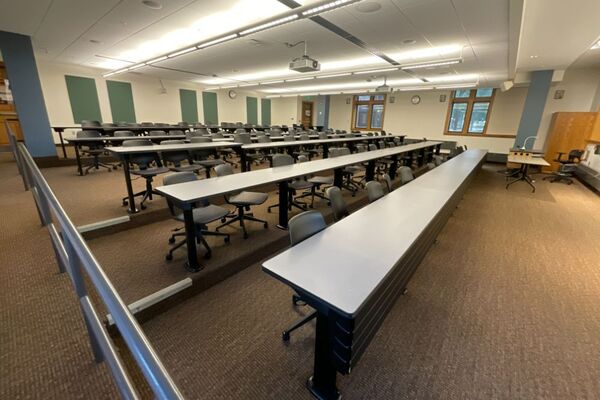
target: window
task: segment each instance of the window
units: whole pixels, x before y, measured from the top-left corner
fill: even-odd
[[[352,120],[352,130],[381,130],[383,126],[385,110],[385,106],[386,94],[380,95],[360,95],[354,96]]]
[[[479,88],[481,89],[467,90],[463,89],[453,91],[451,97],[448,113],[446,127],[446,134],[484,135],[486,132],[495,93],[495,89],[491,88]]]

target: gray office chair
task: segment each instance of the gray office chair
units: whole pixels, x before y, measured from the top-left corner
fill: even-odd
[[[162,130],[153,130],[148,133],[148,136],[152,137],[153,136],[166,136],[166,132]]]
[[[243,191],[225,195],[225,201],[237,208],[237,214],[229,215],[230,220],[220,225],[215,229],[218,231],[223,227],[238,221],[243,231],[243,236],[245,240],[248,236],[244,222],[247,220],[263,223],[266,230],[268,227],[268,222],[254,217],[252,214],[245,214],[245,209],[249,209],[251,206],[263,204],[268,198],[268,194],[264,193]],[[220,177],[230,175],[234,173],[233,168],[228,164],[223,164],[215,167],[216,174]]]
[[[147,153],[141,153],[131,154],[129,157],[129,162],[138,166],[138,169],[130,169],[130,173],[144,178],[146,182],[146,189],[134,194],[134,197],[143,196],[140,206],[142,210],[146,208],[145,203],[146,200],[152,200],[152,196],[155,195],[161,196],[161,194],[154,190],[152,186],[153,178],[158,175],[169,172],[170,170],[163,166],[157,153],[150,151]],[[147,139],[132,139],[123,142],[123,147],[140,146],[151,146],[153,145],[151,141]],[[122,201],[123,206],[128,206],[128,197],[124,197]]]
[[[288,210],[291,210],[293,206],[303,211],[306,211],[306,204],[298,201],[294,198],[294,194],[299,190],[310,189],[313,185],[305,180],[303,179],[295,179],[288,183]],[[294,160],[292,156],[288,154],[275,154],[272,159],[272,167],[274,168],[292,165],[294,164]],[[268,206],[267,210],[270,214],[271,209],[279,207],[279,203]]]
[[[225,164],[226,162],[218,157],[217,151],[212,149],[205,150],[191,150],[190,153],[192,157],[193,163],[200,165],[205,168],[206,176],[207,179],[210,178],[210,169],[215,167],[218,165]],[[209,143],[213,140],[209,137],[192,137],[190,140],[191,143]]]
[[[81,120],[80,124],[81,124],[82,127],[89,128],[101,128],[102,126],[102,125],[99,121],[91,120]]]
[[[316,211],[307,211],[293,217],[289,220],[288,227],[291,246],[294,246],[326,228],[326,224],[324,219],[320,212]],[[291,332],[292,332],[304,325],[316,317],[316,311],[313,311],[306,316],[301,318],[285,330],[282,332],[282,337],[285,342],[289,341]],[[293,306],[306,305],[299,294],[294,294],[292,297]]]
[[[403,166],[398,169],[398,173],[400,176],[402,185],[406,184],[415,179],[412,171],[410,167],[406,166]]]
[[[384,173],[382,176],[383,181],[385,182],[388,193],[390,193],[393,189],[393,183],[389,175],[390,174]]]
[[[90,169],[94,169],[98,170],[100,167],[105,168],[110,172],[112,169],[116,169],[116,166],[111,165],[101,162],[99,158],[105,151],[104,144],[101,133],[97,131],[91,130],[87,130],[85,131],[79,131],[75,134],[77,138],[94,138],[98,137],[100,139],[96,142],[88,142],[80,146],[83,154],[91,157],[91,162],[84,170],[84,175],[88,174]]]
[[[563,159],[562,157],[564,153],[562,152],[558,152],[558,157],[552,161],[559,163],[559,169],[553,172],[551,176],[544,177],[543,180],[548,180],[552,183],[564,181],[569,185],[573,184],[573,179],[578,164],[583,156],[584,152],[583,150],[573,149],[567,154],[567,159]]]
[[[330,202],[332,208],[334,220],[336,222],[349,215],[346,202],[343,198],[341,191],[337,186],[333,186],[327,189],[326,194]]]
[[[166,152],[162,153],[162,158],[164,166],[169,166],[169,170],[176,172],[185,172],[187,171],[195,173],[199,173],[200,171],[204,171],[205,168],[201,165],[193,163],[190,153],[186,150],[179,151],[171,152]],[[184,140],[163,140],[159,145],[164,145],[185,144]],[[183,164],[181,163],[187,160],[187,164]]]
[[[380,182],[376,181],[369,181],[366,185],[367,194],[368,194],[369,203],[372,203],[385,195],[383,188],[383,186]]]
[[[248,144],[252,144],[251,135],[243,129],[236,129],[236,133],[232,136],[234,137],[234,142],[238,143],[242,143],[244,145]],[[246,152],[246,159],[248,163],[255,162],[258,166],[263,159],[263,155],[256,151],[254,152]],[[241,130],[242,132],[237,132]]]
[[[329,200],[323,192],[318,192],[318,190],[324,191],[326,187],[332,186],[334,182],[334,176],[328,176],[312,175],[305,180],[311,184],[310,191],[307,191],[296,197],[297,200],[306,197],[310,196],[311,198],[310,208],[314,208],[314,202],[315,196],[329,202]],[[305,162],[309,161],[307,157],[301,154],[298,158],[298,162]]]
[[[132,137],[136,135],[131,131],[127,130],[126,130],[118,130],[114,132],[113,136],[116,137]]]
[[[438,166],[442,164],[443,163],[443,159],[442,157],[438,155],[434,155],[433,157],[433,161],[436,166]]]
[[[366,169],[363,165],[351,165],[343,168],[342,172],[344,179],[342,184],[342,188],[349,190],[352,194],[352,196],[355,196],[357,191],[361,188],[360,181],[364,176]],[[333,152],[332,156],[336,157],[341,156],[350,155],[351,153],[350,149],[346,147],[339,147]]]
[[[196,203],[193,212],[193,217],[196,241],[202,244],[207,251],[204,256],[205,260],[211,258],[212,250],[204,238],[204,236],[219,236],[224,238],[225,243],[230,243],[230,235],[224,233],[208,230],[207,224],[219,220],[224,221],[226,216],[229,214],[229,210],[218,206],[209,204],[207,200]],[[186,232],[179,232],[185,228],[183,226],[172,230],[173,233],[169,239],[169,244],[174,244],[165,257],[168,261],[172,260],[174,251],[186,244]],[[194,181],[197,180],[197,176],[191,171],[179,172],[168,175],[163,178],[163,185],[168,185]],[[167,198],[167,204],[173,218],[178,221],[184,222],[184,216],[182,211],[180,210]],[[184,239],[175,244],[177,236],[184,236]]]

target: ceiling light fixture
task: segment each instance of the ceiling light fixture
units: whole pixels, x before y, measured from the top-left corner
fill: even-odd
[[[205,48],[213,45],[237,38],[239,34],[235,33],[230,35],[229,35],[219,38],[203,43],[200,44],[196,47],[199,49]]]
[[[165,56],[163,56],[146,62],[146,64],[153,64],[167,59],[169,57]]]
[[[600,40],[599,40],[590,48],[593,50],[600,49]]]
[[[163,5],[159,2],[154,0],[142,0],[142,4],[151,9],[158,10],[162,9]]]
[[[316,14],[346,6],[350,4],[357,2],[361,0],[337,0],[318,6],[314,7],[302,12],[302,16],[307,16]]]
[[[297,78],[289,79],[285,79],[285,82],[292,82],[303,81],[308,80],[315,79],[315,76],[312,76],[308,77]]]
[[[355,75],[368,74],[384,72],[399,70],[395,67],[392,68],[388,68],[371,70],[354,72]]]
[[[282,18],[263,24],[239,32],[240,37],[241,36],[260,31],[290,22],[298,18],[298,14],[292,14],[292,15]]]
[[[267,85],[279,83],[283,83],[285,81],[281,80],[276,81],[262,82],[261,81],[260,85]]]
[[[167,55],[167,58],[171,58],[191,52],[198,49],[196,48],[198,47],[194,46],[192,47],[178,51],[174,53]]]
[[[142,67],[146,65],[146,63],[142,63],[135,65],[127,68],[128,71],[131,71]]]
[[[328,75],[316,76],[317,79],[321,79],[332,78],[337,77],[348,76],[352,74],[353,73],[349,72],[347,73],[332,74]]]
[[[432,90],[435,88],[432,86],[423,86],[421,87],[403,87],[398,89],[401,91],[417,91],[428,90]]]
[[[469,88],[477,86],[478,83],[474,82],[472,83],[457,84],[447,85],[436,85],[435,88],[438,89],[454,89]]]
[[[422,63],[410,64],[403,65],[399,68],[402,70],[408,70],[425,68],[442,66],[462,63],[462,58],[457,58],[459,59],[455,59],[438,61]]]

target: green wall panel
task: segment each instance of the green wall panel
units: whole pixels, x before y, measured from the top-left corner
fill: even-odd
[[[261,99],[261,124],[264,125],[270,125],[271,123],[271,100],[269,99]]]
[[[73,119],[75,123],[79,123],[83,120],[93,120],[102,121],[101,113],[99,103],[97,90],[94,78],[88,78],[75,76],[65,75],[65,79],[69,98],[73,115]]]
[[[247,123],[252,124],[258,124],[258,107],[257,98],[255,97],[246,97],[247,115]]]
[[[136,122],[136,119],[131,86],[130,82],[121,82],[106,80],[107,88],[112,117],[113,122],[128,122],[132,123]]]
[[[190,123],[198,123],[197,95],[195,90],[179,89],[181,109],[182,121]]]
[[[202,92],[203,104],[204,124],[219,124],[218,116],[217,94],[213,92]]]

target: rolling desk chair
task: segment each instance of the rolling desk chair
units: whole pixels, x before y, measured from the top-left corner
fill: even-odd
[[[219,220],[224,221],[225,217],[229,214],[229,210],[218,206],[209,204],[208,201],[202,201],[193,208],[193,218],[195,229],[195,235],[197,242],[201,243],[207,251],[203,258],[208,259],[211,257],[212,250],[204,238],[204,236],[219,236],[224,237],[225,243],[230,243],[230,235],[224,233],[208,230],[207,224]],[[174,251],[186,244],[185,232],[180,232],[184,227],[180,227],[172,230],[174,232],[169,239],[169,244],[174,244],[165,257],[168,261],[172,260]],[[189,171],[185,172],[179,172],[168,175],[163,178],[163,185],[168,185],[194,181],[197,180],[197,176],[192,172]],[[183,212],[175,207],[175,205],[167,198],[167,204],[173,218],[178,221],[184,222]],[[176,236],[184,236],[184,239],[175,244]]]
[[[162,153],[162,159],[165,166],[171,164],[173,165],[168,168],[172,171],[177,172],[189,172],[198,173],[206,169],[201,165],[193,163],[190,153],[186,150],[180,150],[182,151],[166,152]],[[159,144],[162,145],[181,144],[185,144],[185,140],[164,140]],[[182,165],[182,161],[188,161],[187,165]]]
[[[367,194],[368,194],[369,203],[372,203],[385,195],[383,188],[383,186],[380,182],[376,181],[369,181],[366,185]]]
[[[82,128],[101,128],[102,126],[102,125],[99,121],[91,120],[83,120],[79,123],[81,124]]]
[[[237,214],[229,215],[230,220],[222,224],[216,228],[217,231],[226,226],[238,221],[243,231],[243,236],[245,240],[248,236],[245,226],[244,221],[247,220],[263,223],[266,230],[268,227],[268,222],[254,217],[252,214],[245,214],[243,210],[251,208],[251,206],[263,204],[268,198],[268,194],[264,193],[243,191],[242,192],[232,193],[225,195],[225,201],[237,208]],[[217,176],[226,176],[234,173],[233,168],[228,164],[223,164],[215,167],[215,169]]]
[[[382,176],[382,178],[384,182],[389,194],[393,189],[393,183],[390,176],[386,173],[385,172]]]
[[[400,175],[401,181],[401,185],[407,184],[408,183],[413,180],[414,180],[414,176],[412,171],[410,167],[406,166],[403,166],[398,169],[398,174]]]
[[[116,137],[134,137],[135,135],[132,131],[126,130],[119,130],[115,131],[113,136]]]
[[[321,192],[317,192],[317,190],[321,190],[323,185],[324,186],[328,187],[333,185],[334,181],[334,176],[326,176],[314,175],[309,177],[306,181],[311,184],[310,191],[307,191],[300,195],[295,198],[300,199],[311,195],[311,203],[308,207],[313,208],[314,206],[314,198],[318,197],[328,202],[330,200]],[[298,162],[305,162],[309,161],[306,156],[300,155],[298,158]]]
[[[210,178],[210,169],[220,165],[227,163],[218,157],[218,153],[214,150],[192,150],[190,153],[192,157],[192,163],[200,165],[205,169],[207,179]],[[209,143],[213,140],[209,137],[192,137],[190,140],[191,143]],[[214,158],[210,158],[212,154]]]
[[[183,130],[171,130],[166,132],[166,134],[169,136],[183,136],[185,134]]]
[[[148,136],[152,137],[153,136],[166,136],[166,132],[162,130],[151,130],[148,134]]]
[[[288,226],[291,246],[294,246],[299,243],[326,228],[326,224],[324,219],[320,212],[316,211],[307,211],[293,217],[289,221]],[[282,338],[285,342],[289,341],[291,332],[304,325],[316,317],[316,311],[313,311],[306,316],[300,319],[283,331]],[[299,294],[295,294],[292,296],[293,306],[306,305]]]
[[[152,188],[153,178],[158,175],[169,172],[170,170],[162,165],[157,153],[153,152],[149,152],[147,153],[141,153],[131,154],[129,158],[129,162],[138,166],[138,169],[131,169],[130,173],[144,178],[146,182],[146,189],[134,194],[134,197],[143,196],[141,203],[141,209],[145,209],[146,207],[144,203],[147,199],[152,200],[152,194],[161,195]],[[142,146],[151,146],[153,145],[151,141],[147,139],[132,139],[123,142],[123,147]],[[122,201],[123,206],[128,206],[128,197],[124,197]]]
[[[360,182],[355,180],[355,178],[362,179],[366,170],[362,165],[353,165],[342,168],[343,174],[345,178],[342,184],[342,187],[352,192],[352,196],[355,196],[357,191],[361,188]],[[335,150],[331,149],[332,154],[330,155],[333,157],[341,156],[350,155],[351,153],[350,149],[346,147],[340,147]],[[358,176],[362,171],[363,175]]]
[[[234,142],[238,143],[242,143],[244,145],[248,144],[252,144],[251,135],[243,129],[237,129],[233,136]],[[251,153],[246,151],[246,161],[249,163],[253,162],[258,165],[264,159],[263,155],[258,152],[259,151],[255,151]],[[244,132],[237,132],[240,130]]]
[[[109,172],[116,168],[116,166],[109,165],[104,163],[99,160],[100,155],[104,154],[105,150],[103,141],[99,140],[98,142],[89,142],[82,146],[82,152],[84,155],[88,155],[92,157],[90,165],[87,166],[84,171],[84,175],[88,174],[89,170],[93,168],[97,170],[101,167],[106,168]],[[96,137],[101,138],[102,136],[100,132],[92,130],[88,130],[84,131],[79,131],[75,134],[77,138],[94,138]]]
[[[566,159],[562,159],[564,152],[557,152],[558,155],[554,162],[560,163],[559,169],[554,172],[552,176],[542,178],[545,180],[549,179],[551,183],[559,182],[564,181],[570,186],[573,182],[573,177],[576,170],[577,164],[580,162],[584,152],[583,150],[574,149],[569,152]]]
[[[314,185],[303,179],[295,179],[288,183],[288,210],[292,211],[291,210],[293,206],[303,211],[306,211],[305,204],[297,201],[294,197],[294,194],[299,190],[310,189]],[[285,166],[294,165],[294,158],[288,154],[275,154],[272,159],[272,167],[275,168]],[[279,207],[281,205],[279,203],[268,206],[267,210],[270,214],[271,209]]]
[[[336,222],[349,215],[346,202],[343,198],[341,191],[337,186],[333,186],[327,189],[326,194],[330,202],[332,208],[334,220]]]

